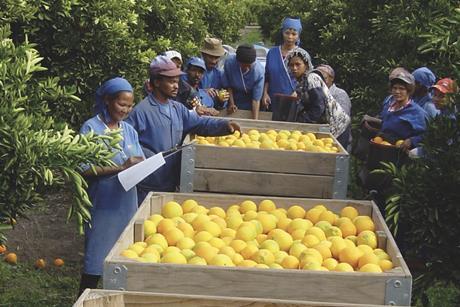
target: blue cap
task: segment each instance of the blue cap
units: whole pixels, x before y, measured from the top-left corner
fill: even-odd
[[[192,57],[188,60],[187,64],[187,68],[191,65],[202,68],[204,70],[206,70],[206,66],[204,60],[202,58],[198,57]]]
[[[419,83],[427,88],[429,88],[435,84],[436,78],[434,74],[431,70],[426,67],[420,67],[412,72],[413,77],[414,75],[415,81]]]

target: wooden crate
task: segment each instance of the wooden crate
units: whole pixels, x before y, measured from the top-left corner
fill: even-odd
[[[187,199],[194,199],[206,207],[219,206],[225,209],[231,205],[249,199],[257,203],[268,197],[262,196],[233,195],[193,193],[150,193],[145,200],[108,255],[105,260],[103,281],[105,289],[155,292],[166,293],[204,295],[309,301],[333,303],[410,305],[412,276],[376,205],[370,201],[290,198],[270,197],[278,207],[287,207],[296,204],[308,209],[320,203],[337,213],[345,206],[351,205],[358,209],[360,214],[371,216],[375,224],[379,247],[385,249],[390,256],[395,268],[390,271],[378,274],[357,272],[335,272],[292,270],[281,270],[249,268],[142,263],[119,256],[121,252],[134,242],[143,241],[143,221],[153,214],[161,212],[161,207],[169,201],[174,200],[180,203]]]
[[[90,289],[86,289],[72,307],[129,307],[152,306],[161,306],[168,307],[172,306],[193,307],[197,306],[230,307],[294,307],[298,306],[307,307],[343,307],[381,307],[382,305],[344,304],[310,302],[302,301],[275,300],[259,299],[252,299],[236,297],[222,297],[210,296],[188,295],[140,292]]]
[[[236,118],[245,119],[252,119],[252,111],[248,110],[237,110],[237,112],[230,114],[228,114],[226,109],[222,110],[221,109],[219,116],[222,117]],[[264,120],[271,121],[272,119],[272,112],[259,111],[259,120]]]
[[[196,144],[185,149],[182,154],[180,192],[206,192],[240,194],[326,198],[346,198],[348,179],[349,155],[346,151],[329,132],[321,132],[328,129],[328,125],[319,125],[264,121],[236,120],[241,126],[243,131],[254,129],[261,131],[267,131],[271,129],[282,130],[298,130],[304,132],[312,132],[321,137],[331,137],[340,149],[340,153],[326,153],[245,148],[209,146]]]

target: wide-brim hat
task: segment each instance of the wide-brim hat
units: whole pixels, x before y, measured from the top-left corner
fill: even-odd
[[[214,38],[205,38],[204,45],[200,51],[203,53],[211,55],[220,57],[224,55],[225,54],[225,50],[222,45],[222,41],[220,39]]]

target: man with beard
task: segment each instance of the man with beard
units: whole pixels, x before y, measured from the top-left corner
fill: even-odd
[[[149,72],[152,92],[135,106],[126,121],[132,125],[138,133],[140,143],[146,158],[158,153],[167,151],[177,146],[181,145],[186,135],[191,133],[206,136],[218,136],[230,134],[237,130],[241,130],[237,123],[226,120],[201,117],[195,112],[186,108],[183,104],[171,99],[177,96],[178,90],[179,77],[183,74],[171,60],[164,56],[158,56],[151,62]],[[149,191],[158,191],[171,192],[176,191],[180,180],[180,154],[173,154],[166,158],[166,164],[148,177],[138,185],[138,199],[140,204]]]

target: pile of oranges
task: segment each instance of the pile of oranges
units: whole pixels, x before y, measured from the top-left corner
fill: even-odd
[[[399,140],[394,143],[396,144],[393,144],[390,142],[386,140],[384,140],[381,136],[377,136],[372,139],[372,140],[374,143],[389,146],[393,146],[400,147],[404,142],[404,140]]]

